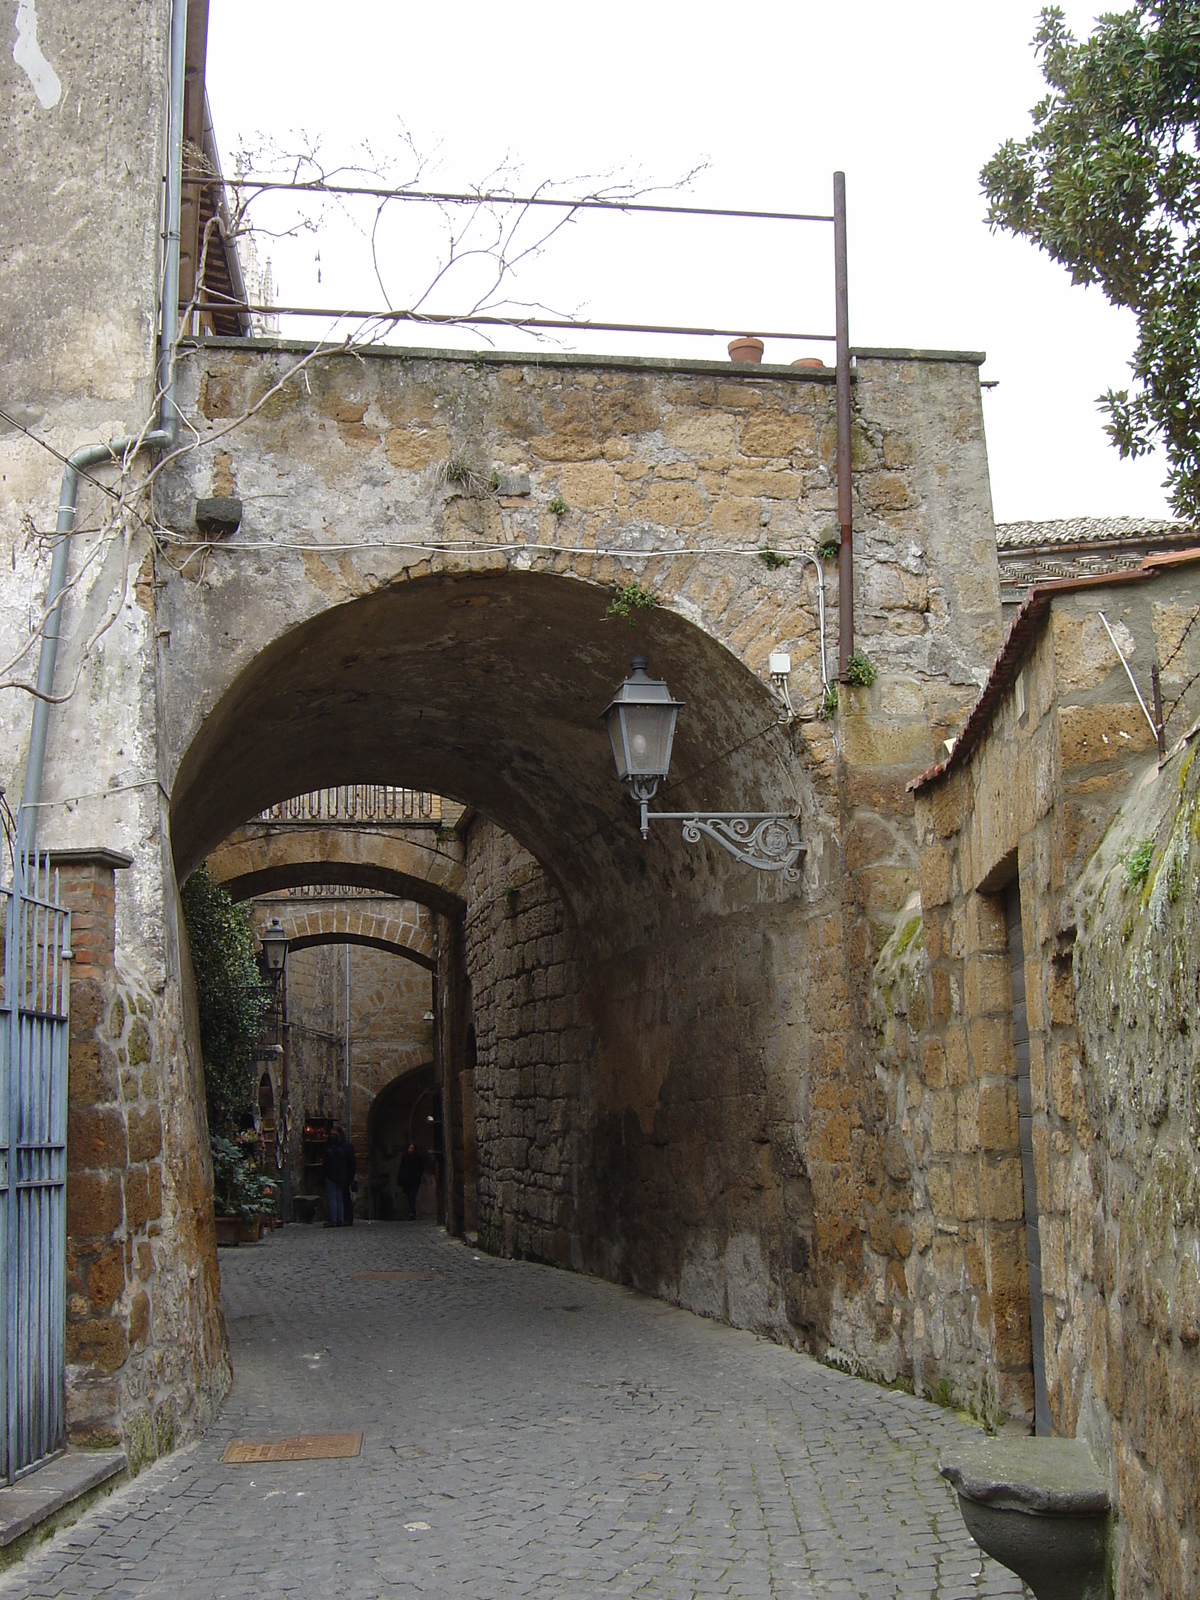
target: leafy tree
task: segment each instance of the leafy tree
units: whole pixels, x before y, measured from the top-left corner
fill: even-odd
[[[1131,366],[1134,389],[1109,390],[1099,401],[1109,419],[1105,427],[1123,457],[1137,457],[1164,441],[1169,468],[1168,484],[1178,516],[1200,517],[1200,70],[1200,9],[1195,0],[1137,0],[1129,10],[1102,16],[1088,39],[1076,40],[1057,6],[1044,7],[1034,41],[1050,91],[1033,110],[1034,132],[1024,142],[1007,141],[981,172],[991,225],[1029,238],[1069,270],[1076,284],[1098,283],[1112,303],[1132,309],[1138,320],[1139,340]]]
[[[240,1116],[250,1108],[255,1087],[254,1048],[272,999],[271,987],[260,977],[249,910],[233,902],[226,888],[214,882],[203,865],[184,884],[181,895],[197,990],[209,1125],[212,1134],[236,1133]]]

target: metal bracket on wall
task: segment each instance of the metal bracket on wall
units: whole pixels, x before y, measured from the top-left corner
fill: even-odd
[[[682,838],[689,843],[698,843],[704,834],[742,863],[760,871],[782,871],[786,881],[795,882],[799,877],[799,861],[805,853],[796,817],[777,813],[748,813],[650,812],[644,800],[641,804],[641,830],[643,838],[648,836],[648,823],[653,820],[677,821],[682,824]]]

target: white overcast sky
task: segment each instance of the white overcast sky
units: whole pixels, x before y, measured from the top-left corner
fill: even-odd
[[[1022,136],[1044,86],[1030,46],[1039,8],[1022,0],[852,0],[733,5],[617,0],[591,6],[523,1],[410,5],[407,0],[211,0],[207,90],[226,168],[237,146],[266,134],[287,150],[317,140],[328,163],[354,159],[363,140],[406,181],[400,126],[431,160],[424,186],[469,187],[507,159],[510,188],[598,173],[665,183],[706,162],[681,198],[685,203],[828,212],[834,168],[847,173],[851,342],[855,344],[985,350],[984,376],[999,382],[984,398],[996,520],[1094,515],[1168,515],[1161,458],[1122,463],[1104,435],[1095,397],[1126,380],[1135,323],[1025,243],[987,231],[977,173],[1005,136]],[[567,229],[512,291],[596,319],[791,331],[832,331],[831,239],[826,228],[754,223],[713,224],[600,216]],[[383,302],[360,226],[327,213],[320,233],[270,247],[281,303],[378,307]],[[435,271],[435,215],[406,204],[382,232],[380,260],[393,305],[409,305]],[[723,356],[725,342],[593,338],[585,347]],[[444,284],[436,309],[462,310],[470,282]],[[1094,8],[1061,0],[1076,32],[1091,30]],[[412,332],[407,343],[463,343],[462,337]],[[790,360],[801,350],[769,344],[766,359]],[[528,342],[502,334],[500,348],[525,348]]]

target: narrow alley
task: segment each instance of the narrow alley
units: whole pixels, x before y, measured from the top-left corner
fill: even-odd
[[[292,1226],[253,1246],[221,1252],[223,1294],[235,1379],[220,1416],[204,1437],[159,1461],[0,1580],[0,1596],[105,1596],[109,1600],[228,1600],[287,1594],[354,1600],[460,1595],[476,1597],[690,1596],[1021,1596],[1019,1580],[979,1554],[935,1465],[941,1447],[974,1431],[935,1405],[842,1375],[790,1350],[597,1279],[476,1253],[431,1224],[393,1223],[339,1232]],[[221,1459],[231,1441],[361,1431],[362,1453],[351,1459],[232,1466]]]

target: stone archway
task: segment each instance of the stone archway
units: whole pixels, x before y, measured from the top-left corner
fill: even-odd
[[[409,1215],[399,1176],[400,1160],[411,1141],[422,1154],[425,1172],[417,1199],[417,1220],[436,1220],[440,1214],[440,1175],[436,1081],[433,1061],[398,1076],[378,1094],[372,1104],[368,1124],[369,1156],[368,1181],[373,1217],[401,1219]]]
[[[444,1100],[448,1166],[463,1167],[470,1147],[463,1126],[466,1027],[475,1026],[474,1120],[479,1238],[493,1248],[583,1266],[663,1292],[709,1313],[788,1335],[822,1327],[838,1280],[856,1286],[861,1260],[854,1194],[864,1163],[848,1132],[869,1116],[848,1042],[833,799],[809,778],[803,729],[784,727],[761,680],[705,629],[666,608],[650,608],[631,625],[606,615],[608,591],[575,577],[507,571],[412,580],[331,608],[274,638],[218,698],[181,756],[170,819],[179,871],[240,827],[221,873],[243,893],[282,872],[291,883],[321,882],[301,832],[245,821],[276,801],[337,783],[389,783],[448,796],[472,808],[460,859],[437,863],[466,912],[440,918],[433,1057]],[[665,824],[641,841],[598,716],[637,650],[685,703],[663,809],[798,809],[809,852],[799,885],[751,873],[708,844],[693,848]],[[370,830],[337,829],[323,881],[346,883],[348,865],[381,848]],[[814,1091],[827,1075],[838,1085],[831,1095]]]
[[[214,881],[224,884],[236,901],[299,886],[333,884],[379,891],[403,900],[410,899],[453,916],[463,908],[461,851],[449,840],[426,841],[409,837],[403,830],[373,828],[368,825],[300,825],[255,820],[234,829],[207,855],[207,864]]]
[[[422,919],[416,903],[389,904],[377,910],[370,902],[359,904],[332,901],[328,903],[304,902],[293,908],[274,902],[270,909],[278,919],[289,941],[289,952],[330,944],[353,944],[376,948],[402,956],[431,971],[435,969],[435,935],[427,919]],[[259,906],[256,917],[260,932],[267,919],[267,910]]]

